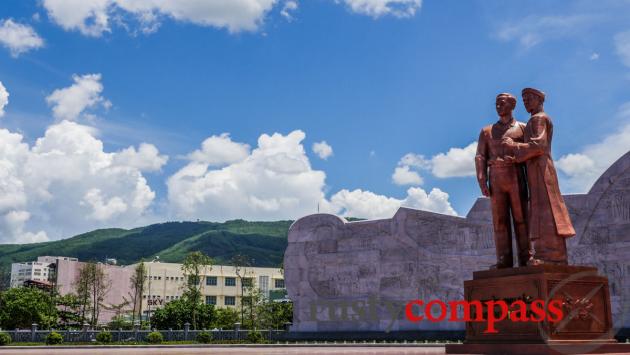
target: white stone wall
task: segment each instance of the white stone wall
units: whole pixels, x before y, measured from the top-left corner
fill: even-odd
[[[325,214],[310,215],[297,220],[289,229],[289,241],[284,260],[286,285],[289,297],[294,301],[294,331],[324,331],[450,329],[463,329],[463,323],[442,322],[436,323],[427,322],[411,323],[406,320],[401,305],[412,299],[429,300],[433,299],[450,300],[463,299],[463,281],[472,278],[472,271],[487,269],[495,260],[489,200],[480,197],[465,218],[444,215],[402,207],[391,219],[350,222],[336,216]],[[630,303],[630,172],[630,153],[628,153],[605,172],[588,194],[564,196],[578,235],[568,242],[570,264],[597,266],[609,279],[615,327],[630,326],[630,320],[625,315]],[[330,313],[331,304],[336,313]]]

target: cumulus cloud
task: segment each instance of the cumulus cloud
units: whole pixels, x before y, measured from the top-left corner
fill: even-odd
[[[342,190],[333,195],[330,199],[330,204],[328,207],[343,216],[367,218],[368,219],[387,218],[391,218],[400,207],[407,207],[451,215],[458,215],[451,206],[449,200],[449,195],[437,188],[432,189],[428,194],[422,188],[416,187],[412,187],[407,190],[407,195],[403,200],[376,194],[372,192],[358,189],[352,191]]]
[[[232,164],[243,160],[249,155],[250,151],[249,145],[232,141],[228,133],[224,133],[219,136],[214,135],[203,141],[201,149],[195,151],[188,155],[188,158],[196,163],[207,164],[211,166],[222,166]]]
[[[17,23],[11,19],[0,21],[0,42],[4,47],[8,49],[13,57],[17,57],[21,54],[31,50],[43,47],[44,43],[43,39],[39,36],[31,26]]]
[[[258,140],[258,146],[251,153],[224,167],[213,169],[209,162],[195,159],[172,176],[167,180],[169,202],[176,215],[192,218],[207,218],[223,220],[234,218],[265,219],[294,218],[315,212],[318,204],[324,199],[323,191],[325,176],[324,172],[311,169],[310,163],[301,143],[305,136],[304,132],[297,130],[285,135],[276,133],[272,135],[262,134]]]
[[[622,32],[615,35],[614,39],[616,52],[620,58],[623,64],[630,67],[630,31],[625,31],[627,32]]]
[[[111,226],[132,227],[149,212],[149,208],[155,196],[142,173],[143,170],[160,168],[167,158],[161,156],[149,145],[141,145],[139,149],[126,149],[120,152],[109,153],[104,151],[103,144],[97,137],[94,128],[68,121],[63,121],[50,126],[42,137],[38,138],[32,146],[24,142],[22,135],[0,128],[0,243],[14,242],[21,243],[66,237],[100,227]],[[143,157],[150,161],[143,162]]]
[[[370,16],[376,18],[386,15],[389,15],[400,18],[411,17],[415,15],[420,9],[422,4],[422,0],[342,0],[347,5],[351,11],[356,13]]]
[[[630,103],[627,103],[620,108],[619,113],[621,120],[625,122],[618,131],[606,136],[599,142],[585,147],[581,152],[568,154],[561,157],[555,164],[558,170],[565,174],[568,192],[588,192],[594,183],[605,171],[611,165],[624,154],[630,150]]]
[[[450,148],[447,153],[439,153],[431,159],[431,168],[432,174],[439,178],[458,177],[475,176],[474,156],[476,155],[477,142],[473,142],[464,148]]]
[[[573,14],[575,15],[557,16],[530,16],[526,17],[521,20],[511,20],[500,26],[495,34],[498,39],[505,41],[518,41],[521,46],[525,49],[530,48],[546,40],[559,39],[577,35],[582,33],[602,19],[598,16],[585,14]]]
[[[445,153],[440,153],[428,159],[422,155],[411,153],[406,154],[400,159],[392,177],[394,183],[400,185],[420,185],[423,181],[419,173],[422,170],[430,171],[434,176],[440,178],[460,177],[475,176],[474,157],[476,153],[477,142],[474,142],[463,148],[452,147]]]
[[[153,144],[141,143],[138,149],[132,146],[121,151],[114,155],[114,164],[122,166],[132,167],[144,172],[151,172],[158,171],[168,162],[168,157],[164,155],[160,155],[158,149]]]
[[[313,152],[318,155],[321,159],[325,160],[329,157],[333,155],[333,150],[331,146],[325,141],[320,141],[322,142],[317,142],[313,144],[312,149]]]
[[[89,36],[100,36],[103,32],[110,31],[109,24],[109,20],[112,3],[112,0],[43,0],[42,4],[47,11],[49,18],[66,30],[77,30],[83,34]]]
[[[65,88],[56,90],[46,98],[47,103],[52,107],[54,117],[61,120],[76,120],[86,109],[95,107],[100,104],[106,109],[111,106],[111,102],[102,97],[103,86],[101,82],[101,74],[87,74],[81,76],[73,75],[74,84]]]
[[[202,1],[191,0],[179,1],[156,0],[44,0],[43,4],[52,20],[67,30],[77,30],[87,36],[100,36],[104,33],[111,31],[110,21],[116,12],[135,16],[144,32],[154,32],[159,25],[160,18],[166,16],[179,21],[192,23],[197,25],[224,28],[231,32],[248,31],[256,31],[262,23],[267,14],[277,2],[277,0],[224,0]]]
[[[8,105],[9,101],[9,94],[7,90],[4,86],[0,80],[0,117],[3,117],[5,113],[4,108]]]
[[[291,21],[294,19],[292,13],[298,9],[298,5],[297,1],[290,0],[285,2],[281,11],[280,14],[289,21]]]
[[[285,135],[277,133],[272,135],[262,134],[258,140],[258,146],[246,155],[222,167],[213,167],[208,160],[194,159],[167,180],[168,198],[173,214],[186,219],[200,219],[223,220],[236,218],[257,219],[283,219],[296,218],[316,212],[319,205],[321,212],[368,218],[390,218],[400,206],[404,206],[455,215],[455,211],[451,208],[447,194],[438,189],[433,189],[429,194],[419,188],[412,188],[407,191],[407,196],[402,200],[361,190],[340,190],[329,199],[325,199],[325,172],[312,169],[302,143],[305,137],[304,132],[297,130]]]
[[[422,185],[423,181],[422,177],[415,171],[411,171],[409,165],[404,165],[402,166],[396,167],[394,172],[392,175],[392,180],[395,184],[400,185]]]

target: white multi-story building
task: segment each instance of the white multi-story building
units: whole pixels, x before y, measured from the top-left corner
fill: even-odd
[[[13,263],[11,266],[11,276],[10,283],[11,287],[17,287],[23,285],[25,281],[29,281],[47,282],[51,271],[49,265],[58,261],[56,260],[79,261],[75,258],[64,257],[56,256],[39,256],[36,261],[19,263]]]
[[[238,269],[234,266],[214,265],[201,270],[200,281],[201,294],[205,303],[214,305],[218,307],[240,307],[242,297],[249,295],[241,286],[241,279],[244,287],[250,286],[260,289],[261,293],[268,297],[271,292],[285,289],[283,273],[280,268],[243,267]],[[146,262],[147,276],[146,290],[143,296],[143,310],[145,314],[149,314],[154,310],[173,300],[179,299],[182,295],[186,288],[186,280],[182,268],[182,264],[155,262]]]

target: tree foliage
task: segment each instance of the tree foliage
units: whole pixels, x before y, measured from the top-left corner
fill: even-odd
[[[57,323],[57,309],[51,306],[52,301],[50,294],[39,289],[26,287],[19,287],[0,292],[0,327],[4,329],[26,328],[30,328],[33,323],[39,324],[41,328],[46,328]]]
[[[199,251],[188,253],[182,265],[182,270],[186,281],[186,290],[183,295],[184,298],[193,305],[197,305],[201,304],[201,289],[202,285],[205,281],[205,276],[207,272],[211,270],[213,262],[211,258]],[[196,330],[200,324],[197,319],[198,307],[191,307],[192,315],[192,327]]]
[[[185,323],[193,324],[193,313],[196,318],[197,326],[202,329],[206,329],[211,328],[216,318],[214,306],[191,302],[188,298],[181,298],[180,299],[169,302],[163,307],[156,310],[151,317],[151,323],[154,328],[161,329],[166,329],[170,328],[177,329],[183,329]]]

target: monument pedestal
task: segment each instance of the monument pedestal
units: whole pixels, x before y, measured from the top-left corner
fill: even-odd
[[[484,322],[466,322],[466,343],[459,345],[447,345],[446,353],[522,354],[585,353],[619,352],[619,347],[630,349],[616,342],[613,337],[610,298],[607,278],[599,275],[595,267],[544,264],[544,265],[473,272],[473,280],[464,281],[465,299],[470,302],[476,300],[481,302],[503,300],[508,306],[517,300],[523,300],[528,306],[528,314],[531,310],[531,303],[536,300],[543,300],[547,306],[551,300],[560,300],[563,317],[559,322],[550,322],[546,319],[540,322],[513,322],[509,318],[495,323],[496,333],[485,332],[488,324]],[[487,318],[488,308],[484,308],[484,318]]]

